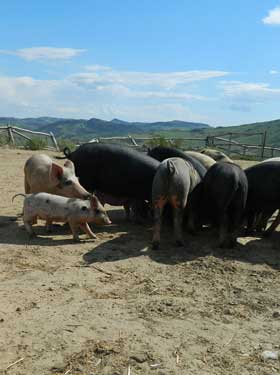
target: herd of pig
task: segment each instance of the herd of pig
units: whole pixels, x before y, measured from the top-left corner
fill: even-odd
[[[43,154],[35,154],[26,161],[24,169],[25,181],[25,194],[16,194],[24,196],[23,219],[25,227],[30,235],[35,235],[32,225],[37,223],[37,219],[46,220],[46,230],[51,230],[52,222],[68,222],[75,241],[79,239],[79,230],[83,231],[91,238],[97,238],[88,224],[110,224],[111,222],[103,206],[105,203],[124,206],[127,219],[132,215],[138,221],[142,222],[152,216],[154,221],[152,244],[154,249],[159,248],[162,220],[173,221],[175,241],[178,246],[183,246],[183,226],[191,233],[197,233],[206,225],[218,231],[220,247],[231,247],[235,245],[239,231],[245,229],[247,233],[261,232],[265,235],[272,233],[280,222],[280,213],[266,231],[266,227],[269,219],[280,206],[280,158],[269,159],[243,170],[224,154],[216,150],[206,149],[200,152],[188,151],[184,152],[174,148],[158,146],[149,150],[147,154],[125,147],[95,143],[82,144],[72,153],[68,148],[64,148],[64,156],[57,159],[67,159],[63,167],[58,164],[48,156]]]

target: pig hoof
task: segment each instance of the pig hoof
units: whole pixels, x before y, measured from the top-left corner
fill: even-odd
[[[159,242],[153,242],[152,245],[152,249],[154,250],[158,250],[159,248]]]

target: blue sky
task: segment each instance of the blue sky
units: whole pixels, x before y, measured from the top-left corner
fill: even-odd
[[[160,0],[104,0],[94,1],[50,0],[46,2],[29,0],[23,1],[10,0],[0,3],[0,116],[32,117],[47,116],[74,118],[88,118],[95,117],[109,120],[115,118],[131,121],[181,120],[202,122],[222,126],[275,119],[280,117],[280,0],[226,0],[176,0],[172,1]]]

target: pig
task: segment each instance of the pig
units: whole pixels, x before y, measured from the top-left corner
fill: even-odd
[[[191,163],[181,158],[176,157],[165,159],[160,165],[153,180],[152,193],[152,202],[154,210],[154,223],[152,243],[152,249],[158,249],[160,242],[161,221],[164,208],[168,202],[173,210],[173,220],[176,243],[179,247],[184,245],[182,231],[183,220],[184,212],[188,202],[189,196],[194,189],[201,181],[200,175]],[[189,222],[190,226],[193,226],[191,216],[189,213]]]
[[[110,201],[117,200],[137,201],[143,206],[145,206],[145,201],[151,202],[152,182],[157,169],[160,163],[156,160],[136,150],[123,146],[112,144],[90,143],[85,143],[72,152],[67,148],[64,149],[64,157],[57,156],[58,159],[66,158],[74,162],[76,173],[82,185],[90,192],[98,191],[107,196],[111,196]]]
[[[199,152],[205,155],[207,155],[215,160],[219,162],[221,161],[226,162],[232,162],[233,164],[233,160],[229,158],[226,154],[218,150],[207,148],[203,149]]]
[[[214,164],[217,162],[211,157],[205,154],[202,154],[202,153],[190,150],[191,151],[184,151],[186,155],[189,155],[198,160],[206,169],[207,170]]]
[[[218,228],[219,232],[219,246],[222,248],[230,248],[236,245],[237,239],[237,234],[243,222],[244,214],[248,191],[248,182],[244,171],[239,166],[232,163],[222,162],[218,162],[211,167],[207,172],[202,182],[201,187],[200,207],[199,211],[202,222],[205,221]]]
[[[44,192],[71,198],[71,197],[75,198],[86,199],[90,197],[90,193],[81,186],[78,179],[75,174],[74,164],[69,160],[66,161],[63,167],[53,161],[48,155],[42,154],[35,154],[26,161],[24,168],[24,176],[25,194]]]
[[[67,148],[64,149],[64,157],[56,157],[59,159],[69,159],[74,163],[76,172],[82,185],[88,190],[92,192],[96,190],[114,197],[124,199],[147,200],[151,199],[152,182],[157,169],[160,163],[152,158],[140,152],[128,147],[112,144],[90,143],[85,143],[72,152]]]
[[[47,225],[53,221],[68,223],[70,227],[75,241],[79,241],[78,229],[80,228],[83,231],[91,238],[95,239],[96,235],[91,230],[88,223],[92,222],[98,225],[107,224],[112,224],[104,208],[95,196],[93,195],[87,200],[83,200],[76,198],[69,198],[42,192],[43,193],[22,194],[18,194],[13,197],[12,201],[16,196],[20,195],[24,196],[23,219],[25,227],[30,236],[35,236],[32,226],[38,219],[46,220]]]
[[[246,206],[247,228],[247,232],[250,233],[254,228],[256,222],[260,229],[265,228],[268,220],[275,211],[280,208],[280,161],[265,161],[267,162],[260,163],[246,169],[245,171],[248,181],[249,190],[248,191],[248,198]],[[271,235],[280,222],[280,215],[279,212],[276,218],[269,228],[265,230],[264,235],[266,236]]]

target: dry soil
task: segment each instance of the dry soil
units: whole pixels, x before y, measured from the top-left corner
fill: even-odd
[[[186,234],[186,247],[180,250],[174,246],[172,230],[164,228],[161,250],[152,251],[150,247],[151,225],[141,226],[126,222],[123,209],[108,207],[109,214],[113,222],[112,226],[94,228],[98,238],[94,241],[81,237],[86,241],[74,244],[67,226],[56,227],[53,234],[45,234],[42,221],[35,228],[38,234],[37,239],[29,239],[21,221],[22,197],[11,200],[13,195],[23,191],[23,165],[32,152],[0,148],[0,374],[27,375],[63,374],[76,375],[173,375],[177,374],[204,375],[271,375],[280,373],[280,362],[276,360],[263,361],[260,354],[265,350],[280,351],[280,300],[279,296],[280,236],[278,231],[269,239],[240,236],[238,247],[233,250],[222,250],[217,248],[217,237],[209,230],[195,237]]]

